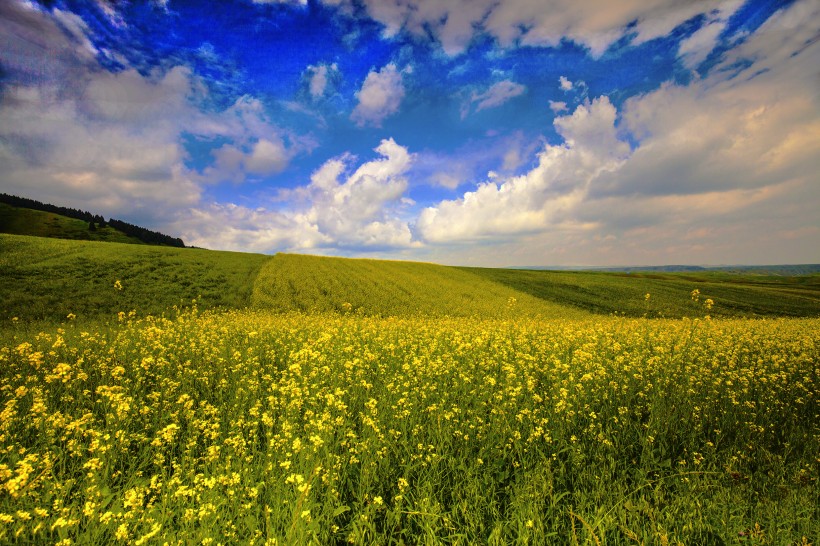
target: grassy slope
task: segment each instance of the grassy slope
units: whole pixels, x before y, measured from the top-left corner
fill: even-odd
[[[138,239],[129,236],[109,226],[90,232],[88,222],[52,213],[25,208],[15,207],[0,202],[0,233],[4,233],[75,240],[103,241],[136,244],[146,244]]]
[[[715,272],[681,273],[633,273],[530,271],[474,268],[463,268],[468,272],[545,300],[602,314],[623,313],[629,316],[664,316],[668,317],[697,316],[704,314],[703,306],[692,301],[689,294],[695,289],[700,290],[700,303],[709,298],[713,299],[716,305],[708,312],[714,316],[820,316],[820,275],[788,277],[775,276],[743,275]],[[651,295],[649,301],[644,300],[646,292]]]
[[[110,316],[120,311],[136,310],[141,313],[160,314],[179,304],[188,304],[196,297],[204,307],[244,307],[250,303],[250,290],[257,272],[268,256],[252,254],[87,241],[78,241],[0,234],[0,320],[16,316],[22,319],[63,319],[69,312],[81,316]],[[114,288],[116,279],[125,287],[121,291]]]
[[[593,313],[677,317],[712,316],[820,316],[820,276],[784,277],[707,272],[689,273],[622,273],[533,271],[448,267],[422,263],[349,259],[280,254],[276,256],[138,245],[66,240],[0,234],[0,319],[63,319],[69,312],[88,317],[109,317],[119,311],[159,314],[199,297],[200,306],[239,308],[249,306],[277,311],[357,312],[368,315],[393,316],[476,316],[509,318],[521,316],[575,317]],[[701,291],[701,303],[694,303],[689,295],[695,287]],[[715,300],[715,307],[708,312],[701,304],[707,298]],[[124,290],[114,290],[114,281],[121,280]]]
[[[278,254],[263,266],[253,290],[253,303],[255,307],[273,309],[277,311],[318,311],[357,312],[368,315],[394,316],[407,316],[419,314],[430,316],[482,316],[487,317],[540,316],[549,317],[580,316],[586,313],[561,304],[539,299],[465,270],[425,263],[317,257],[313,256]],[[351,304],[346,311],[345,303]]]

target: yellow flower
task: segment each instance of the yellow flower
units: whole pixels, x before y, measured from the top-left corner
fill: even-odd
[[[115,538],[118,540],[126,540],[128,537],[128,526],[126,523],[122,523],[117,529],[115,533]]]

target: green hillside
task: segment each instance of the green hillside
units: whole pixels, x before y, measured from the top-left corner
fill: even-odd
[[[541,299],[461,269],[426,263],[320,257],[304,255],[278,254],[262,267],[254,285],[252,302],[255,307],[272,309],[278,311],[291,311],[357,313],[380,316],[472,316],[495,317],[535,316],[551,317],[582,316],[585,312],[557,303]]]
[[[328,312],[374,316],[469,316],[506,318],[527,317],[578,317],[590,314],[660,317],[732,316],[747,317],[780,316],[820,316],[820,275],[786,277],[705,272],[687,273],[649,273],[561,272],[449,267],[423,263],[279,254],[275,256],[196,249],[57,239],[0,234],[0,321],[8,318],[62,320],[70,313],[83,317],[113,317],[117,312],[135,310],[141,314],[170,313],[174,305],[189,305],[196,297],[200,308],[253,308],[284,312]],[[695,288],[701,293],[696,303],[690,296]],[[715,302],[710,310],[704,304],[708,298]],[[123,289],[114,288],[118,280]]]
[[[478,268],[463,268],[467,272],[555,304],[571,306],[598,314],[624,314],[628,316],[663,316],[667,317],[698,316],[706,312],[703,305],[706,299],[712,299],[715,304],[708,312],[711,316],[755,317],[760,316],[820,316],[820,274],[788,277],[778,276],[746,275],[721,272],[670,273],[623,273],[580,271],[536,271]],[[696,289],[700,292],[697,303],[691,299],[691,292]]]
[[[174,305],[189,304],[197,297],[201,306],[238,308],[249,305],[253,281],[261,265],[271,257],[264,255],[182,248],[85,241],[74,241],[36,237],[0,234],[0,320],[14,317],[33,319],[64,319],[69,312],[84,317],[107,317],[122,311],[136,310],[141,313],[159,314],[171,310]],[[122,290],[115,289],[115,281],[120,281]]]
[[[13,206],[0,202],[0,233],[14,234],[75,240],[114,242],[136,244],[146,244],[136,238],[129,236],[110,226],[99,227],[95,230],[89,230],[89,222],[54,213]]]

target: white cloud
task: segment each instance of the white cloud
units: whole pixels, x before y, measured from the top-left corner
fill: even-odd
[[[562,101],[554,101],[550,100],[549,103],[550,109],[556,114],[567,110],[567,103]]]
[[[568,91],[572,89],[573,85],[573,83],[564,76],[560,76],[559,80],[559,84],[560,88],[564,91]]]
[[[475,109],[476,112],[491,108],[498,107],[513,98],[521,95],[526,92],[526,87],[520,84],[507,80],[503,80],[492,85],[488,90],[483,93],[473,95],[471,99],[471,103],[478,103]]]
[[[407,222],[399,218],[407,200],[404,195],[407,188],[406,172],[414,158],[408,151],[391,139],[385,139],[375,150],[382,158],[363,163],[349,175],[344,174],[354,157],[346,155],[327,161],[313,173],[310,184],[290,192],[288,207],[278,212],[232,205],[216,205],[193,210],[174,224],[174,228],[194,245],[215,248],[269,252],[279,250],[304,250],[333,247],[367,249],[415,247]]]
[[[368,14],[385,26],[385,36],[394,36],[403,28],[420,37],[434,36],[448,55],[457,55],[465,50],[477,32],[485,32],[496,38],[502,46],[507,47],[515,44],[539,46],[559,44],[562,39],[569,39],[588,48],[592,56],[599,57],[609,46],[629,33],[634,33],[636,43],[667,35],[678,25],[700,14],[708,14],[715,10],[727,11],[737,9],[738,1],[714,0],[702,0],[695,2],[682,2],[674,0],[591,0],[580,2],[573,0],[552,0],[546,4],[541,0],[509,0],[502,2],[495,0],[364,0]],[[344,5],[352,12],[352,0],[324,0],[327,4]]]
[[[249,179],[274,175],[285,170],[294,155],[312,146],[311,142],[299,142],[297,137],[289,134],[290,148],[286,145],[280,130],[269,118],[261,101],[251,96],[241,96],[232,106],[221,112],[204,114],[196,112],[187,122],[186,129],[201,138],[226,138],[231,140],[210,153],[215,160],[196,177],[199,182],[209,184],[225,182],[241,183]]]
[[[607,98],[603,97],[588,105],[579,106],[573,114],[555,120],[556,130],[565,138],[565,145],[547,146],[539,155],[539,164],[527,174],[507,179],[499,184],[493,181],[483,183],[474,191],[468,192],[460,199],[440,202],[437,206],[427,208],[420,214],[416,227],[422,238],[430,242],[464,241],[485,238],[495,238],[541,230],[557,221],[561,222],[565,212],[582,198],[590,181],[602,171],[614,169],[628,152],[628,146],[617,139],[614,126],[616,111]]]
[[[721,33],[726,25],[726,21],[717,21],[705,25],[689,37],[680,43],[678,54],[688,68],[693,69],[702,63],[713,49]]]
[[[732,0],[727,2],[719,8],[710,13],[702,27],[680,43],[678,54],[687,68],[694,69],[704,61],[713,50],[718,41],[719,37],[726,27],[729,18],[742,4],[742,0]]]
[[[215,249],[262,253],[287,250],[312,249],[332,241],[323,235],[301,215],[245,207],[233,204],[224,204],[212,203],[208,205],[192,208],[182,214],[170,226],[175,233],[179,233],[186,244]]]
[[[163,74],[157,73],[145,77],[132,68],[116,73],[102,71],[93,74],[80,96],[80,106],[90,117],[103,121],[114,123],[143,123],[177,117],[180,112],[188,111],[187,98],[193,92],[191,70],[182,66],[176,66]]]
[[[806,248],[820,248],[820,191],[815,178],[820,169],[820,95],[816,90],[816,29],[806,22],[820,18],[820,5],[800,1],[776,15],[725,57],[721,67],[686,87],[668,84],[648,94],[628,99],[619,115],[605,96],[580,106],[570,115],[556,118],[554,124],[565,143],[545,147],[538,155],[538,166],[521,176],[501,176],[481,184],[458,199],[443,201],[422,211],[415,227],[422,240],[448,250],[432,256],[451,263],[476,258],[481,263],[639,263],[770,263],[815,260]],[[500,242],[506,256],[531,256],[527,259],[498,257]],[[634,150],[618,136],[631,134]],[[751,66],[737,63],[740,59],[753,60]],[[477,240],[487,241],[486,246],[469,244]]]
[[[87,28],[81,20],[71,13],[58,10],[53,14],[44,13],[40,7],[33,3],[0,2],[0,34],[3,38],[3,47],[0,47],[0,62],[7,76],[19,80],[31,81],[35,80],[44,83],[55,83],[69,81],[82,76],[87,63],[93,60],[94,49],[85,33]]]
[[[318,99],[324,95],[328,87],[331,77],[338,73],[338,68],[336,63],[329,64],[310,65],[307,69],[308,83],[309,93],[313,99]]]
[[[75,101],[54,101],[57,91],[43,88],[7,88],[4,102],[0,109],[0,154],[4,167],[0,179],[4,191],[70,206],[94,210],[107,215],[127,213],[161,217],[178,206],[190,205],[199,200],[199,189],[183,166],[183,151],[178,141],[176,127],[170,122],[157,121],[138,129],[85,117]]]
[[[411,236],[407,224],[396,219],[387,213],[390,207],[399,204],[407,188],[407,181],[404,175],[411,163],[412,157],[407,150],[390,139],[386,139],[375,150],[384,158],[364,163],[343,181],[339,180],[348,158],[332,160],[324,165],[314,173],[310,184],[306,189],[312,205],[305,216],[323,232],[343,244],[368,246],[379,245],[396,246],[411,245]]]
[[[361,89],[355,94],[359,102],[352,112],[351,119],[360,126],[369,125],[380,127],[383,120],[387,117],[397,112],[405,93],[402,78],[402,72],[399,71],[394,63],[388,63],[379,71],[371,70],[368,74]]]
[[[97,53],[97,49],[93,45],[89,39],[90,29],[80,17],[73,13],[55,8],[52,12],[52,16],[57,23],[78,47],[74,50],[86,59],[93,59]]]
[[[271,175],[282,171],[287,165],[289,159],[287,151],[281,139],[277,138],[271,140],[265,139],[261,139],[256,142],[245,164],[248,172],[260,175]]]
[[[310,93],[315,98],[323,95],[327,84],[327,65],[321,65],[316,68],[310,81]]]
[[[87,37],[88,27],[73,13],[57,10],[48,12],[35,7],[3,2],[0,6],[0,30],[10,32],[9,48],[0,52],[0,62],[10,73],[0,103],[0,187],[3,191],[137,221],[151,227],[167,221],[182,207],[194,206],[200,200],[202,183],[229,180],[241,181],[246,176],[267,176],[285,169],[293,154],[310,145],[289,134],[290,147],[286,146],[280,131],[269,119],[261,102],[252,97],[243,97],[223,112],[204,111],[195,105],[208,91],[186,66],[177,66],[143,75],[131,68],[115,73],[100,69]],[[184,132],[206,139],[225,138],[231,143],[214,151],[214,162],[202,175],[186,168],[186,152],[180,141]],[[22,51],[30,57],[24,63],[18,60]],[[30,66],[40,66],[40,73],[30,73]],[[31,48],[32,39],[39,47]]]
[[[437,185],[449,189],[453,190],[457,188],[462,182],[461,178],[450,173],[446,172],[438,172],[433,174],[430,178]]]

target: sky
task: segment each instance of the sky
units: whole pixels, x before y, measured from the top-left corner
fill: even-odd
[[[820,2],[733,0],[236,0],[55,1],[3,0],[0,4],[0,191],[132,222],[204,248],[264,253],[289,252],[483,266],[576,266],[819,263],[820,254]]]

